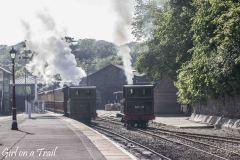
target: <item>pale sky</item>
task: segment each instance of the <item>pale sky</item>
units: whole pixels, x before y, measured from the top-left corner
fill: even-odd
[[[66,32],[68,36],[72,36],[76,39],[85,38],[92,38],[100,40],[104,40],[114,42],[114,28],[118,19],[118,15],[115,13],[114,8],[112,4],[114,0],[0,0],[0,44],[13,45],[19,42],[24,40],[24,30],[21,23],[22,20],[27,21],[33,27],[37,25],[35,22],[37,12],[47,11],[55,20],[58,29],[64,33]],[[129,41],[133,41],[133,37],[131,34],[130,25],[129,27]],[[133,14],[133,0],[128,0],[132,7],[131,13]]]

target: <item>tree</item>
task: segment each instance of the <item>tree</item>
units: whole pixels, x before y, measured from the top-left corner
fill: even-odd
[[[180,68],[183,63],[187,61],[191,58],[191,54],[187,51],[192,48],[192,32],[189,32],[191,25],[191,19],[194,12],[194,9],[191,4],[191,1],[187,0],[177,1],[171,0],[163,5],[159,5],[156,1],[150,1],[148,7],[153,15],[149,14],[153,20],[153,26],[152,37],[145,42],[144,50],[139,57],[137,61],[137,68],[139,71],[147,73],[150,76],[155,79],[160,79],[164,76],[167,76],[175,80],[177,75],[176,71]],[[141,25],[135,30],[136,33],[139,29],[140,31],[137,33],[141,34],[143,30],[140,22],[139,17],[142,13],[146,13],[145,8],[143,8],[143,12],[136,11],[135,26]],[[141,7],[143,1],[137,1]]]
[[[116,45],[115,45],[112,43],[101,40],[100,40],[98,41],[97,41],[95,45],[96,45],[96,54],[97,52],[96,57],[99,58],[105,58],[109,56],[114,56],[112,55],[116,56],[117,54],[117,49]]]
[[[240,65],[239,61],[240,53],[240,2],[235,0],[227,0],[223,1],[213,0],[194,0],[193,6],[197,8],[196,13],[193,18],[192,27],[194,46],[191,50],[192,55],[192,59],[184,64],[178,72],[178,77],[177,86],[179,90],[178,97],[179,95],[179,101],[183,103],[192,103],[203,100],[207,100],[208,96],[213,97],[223,96],[226,94],[230,95],[236,93],[240,88]]]
[[[122,63],[120,58],[119,58],[117,54],[118,50],[116,45],[112,43],[106,41],[100,40],[98,41],[94,39],[80,39],[77,44],[73,45],[72,46],[71,44],[72,52],[75,56],[78,62],[78,66],[82,67],[85,70],[89,73],[95,72],[97,70],[109,64],[120,64]]]

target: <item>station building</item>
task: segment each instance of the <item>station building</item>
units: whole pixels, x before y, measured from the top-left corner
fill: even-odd
[[[16,99],[16,103],[17,111],[25,111],[25,100],[27,100],[29,102],[33,100],[34,100],[35,96],[35,81],[34,77],[30,76],[26,76],[28,77],[20,77],[16,79],[15,80]]]
[[[107,66],[89,75],[88,75],[87,79],[86,76],[80,83],[80,85],[83,85],[96,86],[97,102],[97,109],[103,109],[105,104],[114,103],[115,99],[114,92],[121,91],[122,91],[122,87],[127,84],[126,76],[125,76],[123,67],[122,66],[110,64],[110,65]]]
[[[93,73],[82,79],[80,85],[96,86],[97,98],[97,109],[104,109],[105,104],[114,103],[119,101],[119,97],[121,97],[121,93],[123,86],[127,84],[127,80],[125,75],[123,66],[111,64]],[[168,78],[164,78],[153,84],[155,85],[154,92],[154,105],[156,114],[177,114],[181,113],[181,105],[177,101],[177,90],[172,80]],[[146,74],[141,74],[134,70],[133,84],[141,85],[150,84],[153,82],[148,78]]]
[[[174,85],[174,81],[167,77],[163,77],[161,80],[154,82],[154,110],[155,114],[180,114],[181,112],[181,106],[177,101],[177,89]],[[139,74],[138,72],[134,72],[134,76],[133,80],[134,84],[142,85],[151,83],[151,80],[144,74]]]
[[[177,101],[177,89],[174,85],[174,81],[167,77],[164,77],[155,84],[154,93],[154,106],[155,114],[180,114],[181,112],[181,106]]]
[[[10,95],[11,94],[10,87],[11,72],[1,67],[0,68],[0,114],[7,114],[11,112]]]

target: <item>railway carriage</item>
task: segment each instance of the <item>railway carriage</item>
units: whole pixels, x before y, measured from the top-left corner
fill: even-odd
[[[38,98],[43,104],[44,102],[45,109],[53,112],[59,113],[63,113],[64,103],[62,88],[60,88],[58,89],[45,91],[38,94]]]
[[[80,86],[71,87],[65,86],[64,88],[54,89],[56,90],[51,90],[39,93],[39,100],[43,102],[45,106],[45,109],[54,112],[61,113],[72,118],[86,122],[90,122],[91,119],[96,117],[96,87],[94,86],[78,87]]]
[[[128,128],[136,125],[139,127],[146,128],[149,120],[151,120],[155,119],[154,112],[154,104],[153,85],[124,85],[123,88],[123,107],[121,111],[123,114],[122,120]]]

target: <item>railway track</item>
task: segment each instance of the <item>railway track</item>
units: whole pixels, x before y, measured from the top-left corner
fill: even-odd
[[[150,132],[149,130],[145,131],[146,130],[137,129],[139,132],[152,136],[174,143],[184,146],[185,146],[194,150],[205,153],[211,156],[224,160],[228,160],[229,158],[224,157],[226,156],[222,156],[226,154],[225,153],[222,152],[226,152],[227,156],[229,152],[230,153],[232,158],[229,159],[240,159],[240,154],[234,151],[210,144],[199,141],[197,141],[181,136],[173,134],[166,133],[169,135],[173,137],[173,138],[176,137],[181,140],[182,141],[179,141],[171,139],[171,137],[165,138],[167,137],[163,137],[159,132],[157,134],[155,133]],[[209,148],[202,147],[199,147],[199,145],[205,146]],[[214,148],[214,151],[206,151],[209,150],[213,150]],[[162,132],[164,136],[165,134],[167,134]],[[183,141],[182,140],[185,140],[185,142],[181,142]],[[216,152],[220,152],[218,153],[216,155]],[[198,146],[195,145],[198,144]],[[220,151],[221,149],[221,153]],[[206,149],[203,149],[204,148]]]
[[[214,135],[200,134],[186,132],[176,131],[168,130],[160,128],[150,127],[147,128],[153,131],[157,131],[162,133],[164,132],[170,134],[175,134],[181,136],[185,136],[189,137],[205,139],[215,141],[227,142],[228,143],[239,144],[240,146],[240,138],[227,137],[223,137]],[[100,119],[112,122],[113,123],[119,125],[124,125],[120,122],[116,120],[118,119],[114,118],[104,117],[105,118],[100,118]]]
[[[207,135],[189,133],[185,132],[173,131],[164,129],[156,128],[150,128],[146,130],[138,129],[137,130],[137,131],[147,135],[167,141],[173,143],[184,146],[202,153],[207,154],[216,158],[225,160],[230,159],[240,159],[240,153],[226,148],[220,147],[221,145],[220,146],[215,144],[216,145],[207,142],[203,142],[201,139],[214,141],[214,143],[219,143],[221,142],[235,144],[240,144],[240,142],[238,138],[229,138],[217,136]],[[110,118],[100,118],[100,120],[107,121],[117,125],[121,125],[123,124],[119,122],[114,119]],[[167,135],[168,137],[165,136]]]
[[[127,141],[128,142],[135,145],[140,147],[148,151],[162,159],[167,160],[171,160],[171,159],[167,157],[160,153],[153,150],[148,147],[136,142],[132,140],[130,140],[130,139],[115,132],[111,131],[110,130],[103,127],[97,126],[91,126],[95,129],[96,129],[102,133],[106,134],[104,133],[110,134],[114,136],[118,136],[117,137]]]
[[[210,140],[214,140],[230,143],[236,144],[240,144],[240,138],[224,137],[213,135],[200,134],[192,133],[177,131],[168,130],[159,128],[148,127],[149,130],[150,128],[153,132],[155,130],[161,132],[171,133],[183,136],[191,137],[196,138],[198,138]]]

